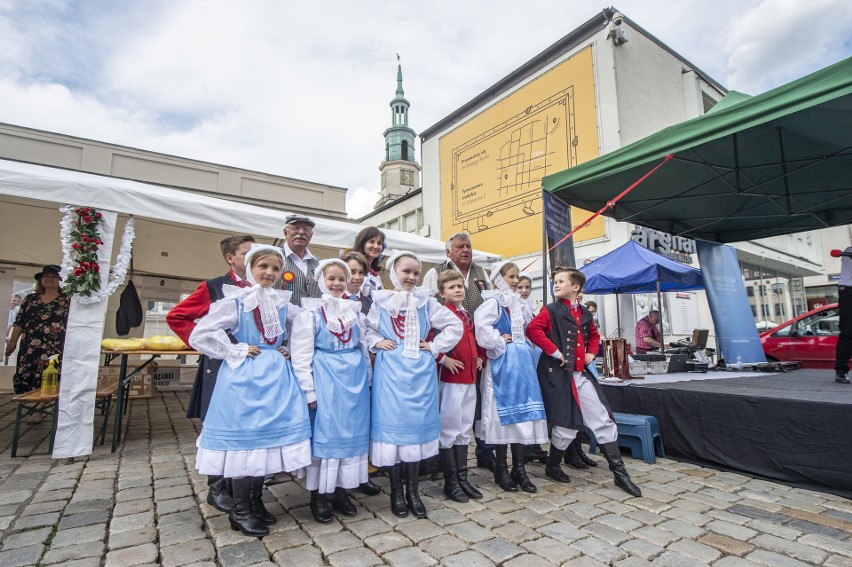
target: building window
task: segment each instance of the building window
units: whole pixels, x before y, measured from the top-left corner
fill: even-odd
[[[403,140],[402,142],[401,151],[401,159],[406,161],[409,160],[408,155],[408,145],[407,141]]]

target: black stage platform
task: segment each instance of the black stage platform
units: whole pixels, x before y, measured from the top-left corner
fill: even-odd
[[[852,499],[852,385],[835,383],[833,370],[802,370],[770,375],[756,372],[744,377],[718,378],[722,373],[694,374],[694,380],[669,383],[646,383],[636,379],[629,385],[605,385],[605,391],[615,412],[651,415],[659,418],[666,455],[702,464],[734,470],[819,490],[827,490]]]

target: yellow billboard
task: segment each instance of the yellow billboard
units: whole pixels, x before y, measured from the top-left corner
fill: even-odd
[[[589,46],[440,138],[439,144],[440,160],[442,235],[445,240],[452,233],[465,231],[471,234],[475,247],[509,257],[540,250],[542,245],[542,217],[541,178],[598,156],[598,139],[592,47]],[[574,235],[575,243],[604,236],[604,219],[600,217]],[[573,207],[571,220],[578,225],[592,214]]]

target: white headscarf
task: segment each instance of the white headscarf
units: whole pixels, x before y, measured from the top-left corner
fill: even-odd
[[[290,292],[260,286],[254,278],[251,272],[251,260],[258,252],[266,250],[273,252],[280,258],[282,268],[285,262],[283,254],[279,248],[263,244],[253,243],[250,250],[245,256],[247,281],[251,283],[250,287],[240,288],[236,286],[228,285],[223,286],[223,293],[226,298],[236,298],[240,300],[243,306],[243,311],[249,312],[257,308],[260,313],[263,330],[263,335],[266,340],[270,341],[285,333],[278,314],[278,308],[289,302]]]
[[[339,259],[328,259],[320,261],[314,272],[314,278],[323,294],[319,302],[325,313],[326,327],[330,332],[338,334],[350,330],[358,319],[356,308],[360,308],[360,303],[338,297],[332,296],[324,280],[324,269],[330,265],[336,265],[343,269],[347,285],[351,279],[351,272],[347,264]]]
[[[406,312],[404,328],[403,356],[414,359],[419,358],[420,342],[419,316],[417,308],[421,300],[430,298],[429,291],[421,287],[416,287],[411,291],[403,291],[395,270],[395,264],[401,257],[411,257],[420,264],[419,259],[410,251],[397,251],[388,258],[386,265],[390,280],[396,291],[389,292],[377,291],[373,293],[380,305],[388,311],[392,317],[396,317],[402,312]]]
[[[526,342],[526,336],[524,330],[524,320],[523,307],[524,301],[517,292],[512,291],[510,287],[499,273],[506,264],[517,265],[513,262],[507,261],[503,261],[493,265],[490,278],[497,290],[495,294],[501,305],[509,308],[511,327],[512,342]]]

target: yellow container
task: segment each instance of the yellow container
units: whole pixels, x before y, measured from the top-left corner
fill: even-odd
[[[41,389],[42,396],[50,396],[54,395],[58,392],[59,372],[55,365],[55,361],[51,359],[47,368],[42,372]]]

